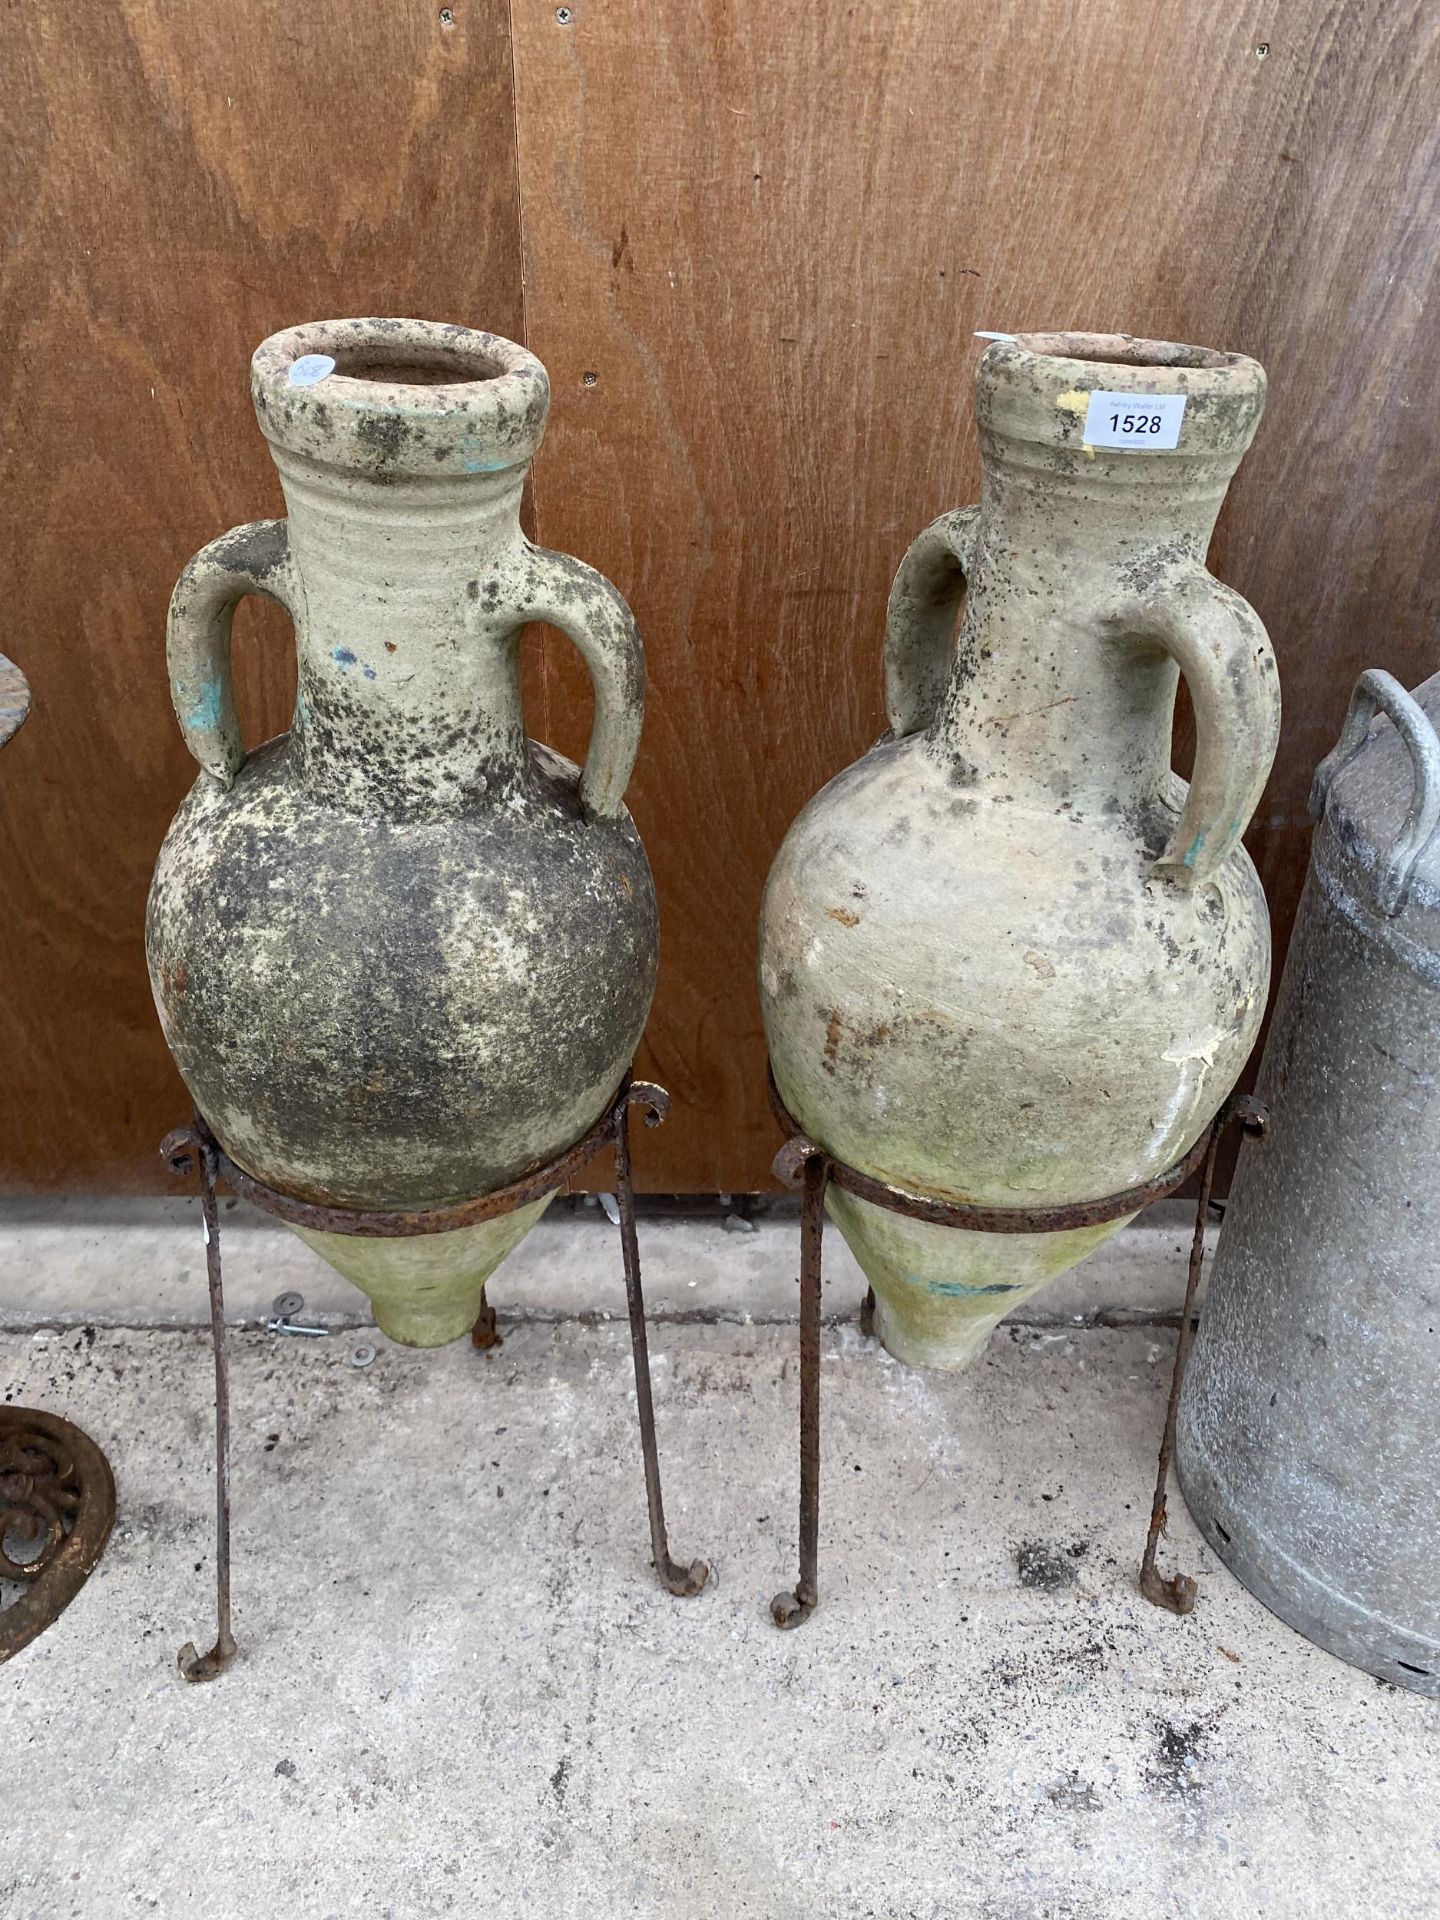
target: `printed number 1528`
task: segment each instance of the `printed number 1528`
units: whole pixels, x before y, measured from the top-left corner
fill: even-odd
[[[1117,413],[1110,414],[1110,431],[1126,434],[1159,434],[1162,430],[1163,416],[1159,414],[1147,414]]]

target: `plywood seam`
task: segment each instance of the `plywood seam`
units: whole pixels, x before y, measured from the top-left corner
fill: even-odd
[[[529,348],[530,337],[526,273],[526,248],[524,186],[521,164],[518,78],[516,48],[514,0],[508,0],[506,9],[511,80],[511,129],[514,160],[515,199],[520,306],[520,342]],[[532,466],[530,477],[532,512],[537,532],[539,527],[539,513],[535,474]]]

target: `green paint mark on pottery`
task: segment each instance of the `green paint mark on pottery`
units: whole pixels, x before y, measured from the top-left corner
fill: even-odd
[[[919,1286],[923,1285],[933,1294],[943,1297],[980,1297],[1006,1294],[1021,1290],[1019,1285],[1011,1283],[998,1283],[974,1286],[959,1281],[935,1280],[923,1281],[918,1275],[906,1275],[907,1284]]]

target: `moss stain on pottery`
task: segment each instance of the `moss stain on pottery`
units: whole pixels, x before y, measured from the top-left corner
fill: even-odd
[[[778,1091],[807,1133],[837,1157],[889,1183],[943,1199],[1018,1208],[1094,1200],[1152,1179],[1198,1139],[1236,1079],[1258,1031],[1269,979],[1269,919],[1257,875],[1238,841],[1268,776],[1279,728],[1279,693],[1272,652],[1254,611],[1205,571],[1205,554],[1227,486],[1260,421],[1265,375],[1246,357],[1122,336],[1034,335],[991,345],[981,360],[976,396],[983,460],[981,504],[941,516],[911,547],[891,589],[886,640],[887,737],[818,794],[793,824],[770,872],[762,914],[759,988]],[[827,1204],[875,1290],[879,1337],[900,1358],[945,1368],[967,1365],[1003,1314],[1100,1244],[1122,1221],[1065,1233],[995,1236],[945,1229],[882,1211],[831,1185]],[[1173,451],[1095,446],[1084,439],[1094,393],[1147,396],[1184,409]],[[1197,712],[1197,764],[1189,787],[1170,770],[1171,717],[1182,670]]]
[[[198,1107],[236,1164],[305,1201],[368,1210],[448,1205],[490,1192],[562,1153],[598,1120],[615,1094],[645,1025],[655,980],[658,932],[651,870],[623,800],[637,746],[644,698],[644,656],[628,608],[610,584],[579,561],[530,545],[518,525],[522,486],[545,427],[550,389],[543,366],[516,344],[464,328],[380,318],[303,325],[265,340],[252,360],[252,396],[286,495],[288,518],[237,529],[212,542],[185,568],[171,603],[168,650],[175,713],[202,773],[172,824],[156,866],[146,927],[152,985],[167,1041]],[[428,1346],[459,1337],[475,1319],[486,1277],[544,1210],[544,1199],[508,1217],[417,1240],[302,1235],[372,1298],[381,1328],[400,1341]],[[299,668],[291,731],[247,754],[239,732],[229,673],[230,617],[247,592],[274,599],[293,617]],[[552,624],[576,642],[595,683],[595,720],[584,772],[525,736],[518,673],[519,633],[531,621]]]

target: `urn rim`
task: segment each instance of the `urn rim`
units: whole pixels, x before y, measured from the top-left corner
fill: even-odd
[[[274,448],[388,479],[398,475],[444,479],[523,467],[532,459],[543,437],[549,407],[549,381],[543,364],[524,347],[500,335],[449,323],[404,318],[374,317],[313,321],[273,333],[256,348],[251,363],[251,389],[261,430]]]
[[[981,357],[977,377],[977,413],[981,427],[1001,438],[1082,449],[1089,394],[1095,391],[1142,395],[1184,395],[1186,403],[1178,445],[1165,449],[1163,458],[1192,455],[1238,461],[1251,443],[1264,408],[1267,380],[1262,365],[1243,353],[1160,339],[1085,331],[1042,331],[1019,334],[992,342]],[[1159,451],[1106,448],[1107,458],[1153,460]]]

